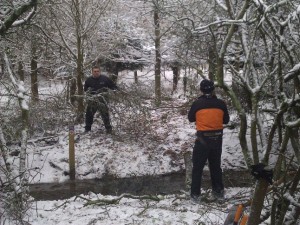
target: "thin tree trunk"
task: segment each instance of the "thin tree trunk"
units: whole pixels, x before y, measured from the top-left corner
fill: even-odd
[[[69,90],[70,101],[73,106],[75,106],[76,99],[75,95],[76,93],[76,79],[75,77],[71,77],[69,81],[70,85]]]
[[[251,133],[251,138],[252,152],[254,164],[258,164],[259,162],[258,146],[257,137],[257,122],[258,120],[257,115],[257,111],[258,107],[257,100],[258,96],[254,95],[251,99],[252,99],[252,113],[250,133]]]
[[[5,67],[5,63],[3,57],[2,53],[1,55],[0,53],[0,79],[1,79],[4,73]]]
[[[239,142],[240,140],[241,149],[248,168],[253,164],[252,158],[251,157],[249,153],[249,150],[246,137],[247,129],[247,119],[245,111],[233,90],[227,87],[223,82],[224,62],[223,60],[218,58],[217,61],[217,66],[216,75],[218,80],[223,86],[223,88],[227,94],[231,99],[234,106],[237,109],[240,121]]]
[[[183,84],[184,96],[186,96],[187,86],[187,69],[185,66],[185,71],[183,79]]]
[[[177,89],[179,77],[179,72],[180,70],[178,66],[172,66],[171,68],[173,72],[173,88],[172,92],[174,93]]]
[[[160,34],[160,22],[158,9],[154,6],[155,7],[154,11],[154,15],[155,33],[155,102],[156,106],[159,106],[161,103],[161,62],[160,43],[161,39]]]
[[[24,81],[25,79],[24,74],[24,70],[22,61],[19,61],[18,64],[18,74],[21,81]]]
[[[268,187],[268,182],[264,179],[259,179],[257,182],[254,194],[254,198],[253,198],[251,207],[249,219],[247,225],[256,225],[260,224],[260,217],[263,206],[264,200],[267,193]]]
[[[290,135],[289,128],[287,128],[283,141],[281,144],[279,155],[279,156],[276,163],[273,176],[274,178],[274,180],[279,180],[281,175],[281,171],[284,155],[289,139]],[[278,202],[280,201],[279,199],[275,199],[272,204],[271,219],[271,224],[275,224],[276,217],[276,213]],[[256,198],[255,194],[254,197],[255,198]],[[274,128],[275,130],[275,127]],[[251,217],[251,214],[250,215]]]
[[[77,80],[76,80],[78,96],[76,99],[78,104],[77,105],[77,115],[76,122],[80,123],[83,121],[84,113],[84,104],[83,99],[84,93],[83,88],[83,84],[82,82],[84,74],[83,73],[83,65],[82,67],[83,59],[82,54],[78,54],[77,72]]]
[[[287,200],[285,199],[284,198],[281,206],[280,215],[276,223],[276,225],[279,225],[284,224],[285,215],[286,215],[288,208],[290,204],[291,203]],[[289,193],[292,197],[295,193],[300,180],[300,168],[298,168],[298,170],[295,177],[294,177],[291,188],[290,187]]]
[[[208,62],[209,66],[208,71],[208,76],[210,80],[214,80],[215,73],[216,71],[216,56],[215,49],[214,47],[210,45],[208,49]]]
[[[76,18],[75,21],[76,25],[77,41],[77,61],[76,76],[77,92],[78,96],[79,97],[75,98],[77,102],[77,115],[76,122],[80,124],[83,120],[84,114],[84,106],[83,97],[84,93],[83,88],[83,84],[82,82],[84,77],[83,68],[83,61],[84,63],[83,54],[83,49],[82,44],[83,41],[81,33],[82,33],[81,28],[81,23],[80,6],[80,2],[77,0],[74,2]]]
[[[10,67],[10,63],[9,62],[6,53],[4,56],[10,78],[13,85],[16,90],[15,89],[16,94],[17,92],[19,105],[21,112],[22,127],[21,132],[21,142],[19,160],[19,185],[18,183],[19,188],[17,191],[21,194],[17,195],[20,197],[21,209],[23,209],[24,204],[26,200],[26,185],[28,181],[27,171],[26,164],[26,156],[27,156],[26,152],[27,148],[28,132],[29,110],[28,102],[24,96],[27,94],[24,88],[19,88],[19,86],[22,83],[17,80],[16,80]],[[17,212],[17,213],[20,218],[18,219],[21,219],[23,215],[23,210]],[[1,142],[4,142],[3,135],[4,134],[0,134],[2,135],[1,140],[2,138]]]
[[[38,84],[37,71],[37,61],[36,44],[37,43],[32,43],[32,50],[31,67],[31,71],[30,75],[31,79],[31,97],[33,102],[38,102],[39,98]],[[34,42],[34,40],[32,41]]]
[[[5,167],[9,172],[11,171],[10,166],[11,165],[7,162],[8,154],[6,143],[6,142],[3,131],[1,125],[0,128],[0,147],[1,155],[3,159]]]
[[[113,67],[112,65],[112,67],[111,76],[110,76],[113,82],[116,83],[117,83],[118,77],[119,68],[118,70],[119,67],[118,62],[112,62]]]

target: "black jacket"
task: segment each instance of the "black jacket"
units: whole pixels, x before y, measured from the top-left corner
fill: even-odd
[[[209,131],[222,130],[223,128],[223,124],[227,124],[229,121],[229,116],[227,108],[225,102],[219,99],[215,96],[209,95],[202,95],[195,101],[193,103],[188,114],[188,118],[190,122],[196,122],[196,127],[197,131]]]
[[[85,82],[84,87],[84,91],[87,92],[87,91],[91,94],[96,94],[104,92],[107,92],[108,89],[115,90],[117,89],[117,87],[113,81],[111,79],[104,75],[101,75],[97,78],[92,77],[94,76],[89,77]]]

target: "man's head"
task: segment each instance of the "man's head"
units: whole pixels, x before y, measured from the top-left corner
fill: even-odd
[[[201,81],[200,85],[200,89],[204,94],[208,94],[212,93],[215,87],[214,84],[214,82],[210,80],[206,79],[205,79]]]
[[[92,69],[92,75],[94,78],[98,78],[100,75],[100,67],[98,66],[93,66]]]

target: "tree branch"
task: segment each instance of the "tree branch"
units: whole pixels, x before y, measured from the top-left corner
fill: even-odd
[[[0,36],[2,36],[12,27],[19,26],[30,20],[33,16],[35,14],[38,1],[36,0],[32,0],[27,3],[26,3],[15,9],[13,11],[4,21],[1,25],[0,28]],[[25,18],[25,19],[18,20],[20,16],[30,10],[31,8],[32,10]]]
[[[97,205],[101,206],[103,205],[118,204],[121,199],[124,198],[130,198],[134,199],[147,200],[158,201],[162,200],[162,197],[155,196],[153,195],[149,195],[137,196],[126,193],[125,193],[120,196],[116,198],[110,199],[106,199],[90,200],[86,198],[79,196],[77,196],[77,197],[87,201],[84,205],[84,206],[93,205]]]

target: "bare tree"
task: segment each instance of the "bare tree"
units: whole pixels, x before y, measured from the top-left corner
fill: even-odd
[[[158,0],[157,2],[153,2],[154,6],[153,14],[154,18],[155,34],[154,38],[155,48],[155,101],[157,106],[159,106],[161,102],[161,51],[160,47],[161,43],[161,39],[160,22],[159,9]]]
[[[27,94],[22,80],[16,79],[6,52],[2,52],[5,62],[3,65],[2,72],[9,77],[10,84],[6,89],[11,96],[15,96],[18,102],[21,113],[21,123],[20,149],[18,173],[16,175],[7,160],[8,148],[3,129],[5,124],[1,122],[0,133],[1,165],[1,173],[5,174],[5,176],[1,176],[1,186],[7,188],[11,193],[7,195],[1,190],[1,199],[2,199],[0,207],[2,212],[3,207],[5,208],[6,212],[4,216],[9,216],[18,224],[23,224],[23,218],[26,211],[27,198],[26,185],[28,181],[28,171],[26,167],[26,154],[28,135],[28,123],[29,115],[28,110],[29,110]],[[35,13],[38,1],[33,0],[29,1],[1,1],[0,20],[0,36],[4,36],[13,28],[22,25],[30,20]],[[7,45],[6,48],[2,48],[7,50]]]
[[[85,67],[97,59],[91,58],[90,51],[94,51],[97,49],[94,44],[100,29],[100,21],[106,14],[106,10],[110,7],[113,2],[112,0],[94,1],[65,0],[58,3],[53,2],[48,9],[49,15],[51,15],[48,25],[48,29],[53,29],[58,31],[54,33],[46,30],[43,30],[47,37],[59,46],[59,48],[64,50],[66,58],[70,61],[65,63],[71,68],[74,68],[75,77],[70,76],[75,85],[70,85],[71,101],[72,104],[77,104],[77,122],[82,121],[84,109],[83,94],[83,83]]]
[[[182,6],[187,12],[185,17],[177,18],[179,22],[184,22],[184,27],[188,33],[193,34],[189,40],[196,40],[207,35],[211,36],[214,43],[212,47],[216,57],[215,72],[210,73],[210,78],[214,79],[220,88],[222,88],[231,100],[232,104],[237,112],[239,124],[239,137],[241,149],[248,167],[260,164],[273,167],[274,173],[274,180],[280,180],[292,169],[292,165],[299,167],[299,72],[299,37],[298,32],[299,26],[298,11],[299,3],[295,1],[226,1],[215,0],[207,12],[213,12],[207,15],[210,19],[197,20],[197,8],[181,0]],[[295,196],[295,200],[289,201],[286,195],[292,196],[299,182],[298,173],[289,180],[294,188],[289,188],[288,183],[284,184],[280,194],[277,190],[273,193],[280,199],[272,201],[272,207],[267,215],[271,215],[272,224],[281,224],[288,220],[287,208],[291,206],[293,201],[297,202],[300,200]],[[251,208],[248,224],[258,224],[269,216],[261,218],[262,210],[266,210],[265,199],[271,189],[274,185],[270,187],[270,180],[262,175],[257,181]],[[299,213],[294,213],[290,224],[296,223]],[[226,82],[227,70],[232,78],[232,85]],[[283,211],[277,210],[279,206],[284,203],[285,207]],[[247,99],[248,110],[243,103],[244,99]],[[293,160],[289,158],[292,154],[298,160]],[[207,41],[201,44],[207,45]],[[267,173],[268,169],[262,171]]]
[[[263,163],[268,166],[271,154],[276,154],[276,150],[272,153],[272,150],[278,142],[279,156],[276,160],[276,165],[274,169],[275,175],[275,179],[280,179],[281,175],[277,172],[285,167],[285,171],[290,169],[285,166],[289,150],[288,143],[292,133],[297,134],[299,130],[299,125],[294,125],[292,129],[280,125],[290,123],[285,118],[299,117],[299,115],[292,105],[286,103],[290,101],[294,104],[298,101],[296,96],[299,94],[299,79],[297,76],[293,77],[293,93],[289,87],[284,87],[283,78],[284,74],[288,72],[289,68],[293,68],[297,60],[297,53],[292,49],[288,48],[292,40],[288,38],[289,32],[287,28],[290,25],[298,26],[298,23],[289,17],[278,19],[275,15],[277,11],[282,11],[289,12],[288,15],[292,15],[297,8],[292,5],[288,6],[285,1],[267,4],[256,1],[244,1],[235,5],[230,1],[225,1],[224,5],[218,0],[219,5],[227,12],[228,18],[214,22],[206,26],[199,27],[199,31],[208,27],[212,28],[217,24],[222,27],[227,27],[227,33],[224,37],[217,55],[217,63],[216,78],[220,87],[222,87],[230,97],[238,113],[240,121],[240,131],[239,135],[241,147],[244,153],[245,159],[248,165]],[[252,203],[248,224],[259,224],[261,221],[260,215],[264,206],[264,199],[267,194],[269,182],[265,177],[261,177],[257,182]],[[225,65],[230,67],[233,78],[247,93],[250,97],[251,104],[250,115],[246,113],[242,106],[240,99],[230,86],[224,82],[224,69]],[[269,89],[275,86],[280,87],[281,92],[285,97],[278,99],[279,104],[274,112],[275,114],[273,125],[266,123],[265,115],[264,111],[270,111],[262,105],[269,101]],[[230,62],[228,57],[234,41],[239,41],[241,46],[240,51],[244,59],[241,71],[235,64],[237,59]],[[281,216],[281,222],[274,217],[272,218],[276,224],[282,224],[285,216]],[[247,137],[248,133],[250,136],[251,147],[249,147]],[[272,127],[269,133],[266,127],[271,125]],[[236,33],[240,38],[239,40],[234,38]],[[272,93],[271,96],[278,96],[279,93]],[[248,131],[248,117],[250,121],[250,128]],[[278,137],[278,141],[274,141],[274,137]],[[276,199],[275,204],[272,209],[276,208]],[[299,141],[295,141],[298,143],[294,147],[299,145]],[[286,65],[281,64],[284,61]],[[278,133],[275,135],[277,129]]]

